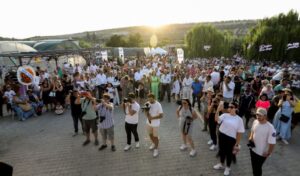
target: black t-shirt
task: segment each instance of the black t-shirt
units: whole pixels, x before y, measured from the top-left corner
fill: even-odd
[[[82,110],[81,109],[81,104],[75,104],[76,97],[72,95],[70,97],[70,101],[71,111],[72,113],[77,114],[77,113],[80,114]]]

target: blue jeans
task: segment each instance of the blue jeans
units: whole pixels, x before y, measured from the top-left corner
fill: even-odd
[[[21,120],[25,120],[29,118],[35,114],[34,108],[33,108],[29,111],[26,112],[22,110],[19,106],[13,106],[13,109],[16,113],[20,121]]]

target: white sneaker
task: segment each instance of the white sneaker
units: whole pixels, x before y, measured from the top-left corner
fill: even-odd
[[[212,167],[216,170],[219,170],[224,169],[224,166],[220,163],[217,164]]]
[[[180,147],[180,150],[183,151],[187,149],[187,148],[186,144],[182,144]]]
[[[124,151],[128,151],[131,147],[131,146],[127,144],[124,149]]]
[[[154,149],[153,153],[153,157],[157,157],[159,154],[158,149]]]
[[[208,149],[212,151],[213,151],[217,149],[217,146],[213,144],[214,145],[210,145],[212,146]]]
[[[189,154],[191,157],[194,157],[196,154],[197,153],[195,149],[192,149]]]
[[[150,147],[149,146],[149,150],[153,150],[155,148],[155,144],[152,143]]]
[[[213,143],[212,139],[211,141],[210,139],[207,143],[208,145],[212,145]]]
[[[140,147],[139,141],[138,143],[137,141],[135,147],[138,148]]]
[[[283,139],[282,138],[282,142],[287,145],[290,143],[286,140],[284,139]]]
[[[230,174],[230,168],[228,167],[226,167],[224,172],[224,176],[229,176]]]

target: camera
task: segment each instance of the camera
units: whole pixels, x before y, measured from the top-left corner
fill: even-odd
[[[247,148],[253,149],[251,148],[255,148],[255,143],[251,140],[249,140],[247,146],[249,147]]]
[[[187,124],[191,124],[193,120],[194,119],[190,116],[186,116],[186,122]]]
[[[107,117],[103,116],[100,116],[100,123],[102,123],[105,119]]]
[[[129,98],[124,98],[123,101],[123,103],[131,103],[131,99]]]
[[[287,95],[285,93],[283,96],[283,101],[286,101],[287,97]]]
[[[229,103],[228,102],[224,102],[223,107],[224,105],[224,109],[228,109],[229,107]]]
[[[182,105],[182,101],[181,100],[177,100],[176,103],[177,105],[181,106]]]
[[[151,106],[152,105],[148,102],[146,102],[143,107],[141,107],[142,110],[147,112],[148,111],[150,110]]]

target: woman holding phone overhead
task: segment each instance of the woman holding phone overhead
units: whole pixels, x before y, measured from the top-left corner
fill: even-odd
[[[225,159],[226,161],[226,165],[225,169],[224,174],[226,176],[230,174],[230,167],[233,160],[235,163],[235,155],[238,151],[240,147],[240,142],[242,135],[245,131],[243,122],[242,118],[237,115],[236,113],[238,106],[235,102],[231,102],[228,109],[228,113],[225,113],[220,116],[219,117],[219,113],[221,110],[219,107],[216,113],[215,120],[220,124],[219,133],[219,150],[218,155],[220,158],[220,163],[216,164],[213,168],[217,170],[219,170],[224,169]]]

